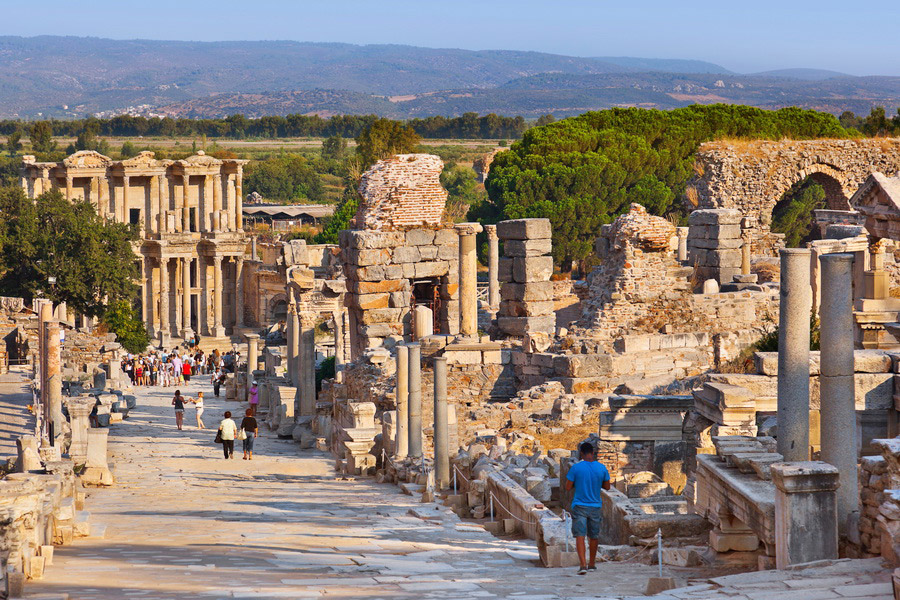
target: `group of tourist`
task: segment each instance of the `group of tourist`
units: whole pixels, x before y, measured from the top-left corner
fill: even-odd
[[[207,355],[202,350],[196,349],[182,351],[162,349],[158,351],[154,350],[145,355],[126,355],[121,362],[121,367],[134,386],[177,386],[190,382],[192,376],[211,374],[215,396],[219,395],[220,387],[229,372],[233,372],[241,353],[234,351],[229,351],[222,355],[217,349]]]

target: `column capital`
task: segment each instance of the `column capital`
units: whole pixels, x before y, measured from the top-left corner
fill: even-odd
[[[301,325],[305,328],[312,327],[315,325],[315,317],[307,312],[301,312],[299,316],[300,316]]]
[[[820,461],[800,461],[798,462],[789,462],[772,465],[771,470],[772,481],[778,490],[787,493],[795,493],[833,491],[839,488],[839,470],[830,464]]]
[[[491,224],[487,225],[484,225],[484,230],[487,234],[488,238],[492,240],[494,239],[498,239],[497,228],[496,224]]]
[[[470,235],[474,235],[483,231],[483,226],[479,223],[460,223],[453,226],[460,236]]]

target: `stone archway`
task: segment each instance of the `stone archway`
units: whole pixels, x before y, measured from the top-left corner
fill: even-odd
[[[809,176],[825,187],[827,208],[835,210],[850,210],[849,199],[871,172],[877,171],[890,175],[900,172],[900,138],[869,138],[852,140],[766,141],[720,141],[704,143],[698,150],[696,157],[696,175],[688,185],[695,190],[700,208],[737,208],[746,216],[756,217],[762,225],[767,223],[777,202],[794,183]]]
[[[278,294],[269,300],[266,312],[266,323],[276,323],[286,321],[288,306],[287,298],[285,294]]]

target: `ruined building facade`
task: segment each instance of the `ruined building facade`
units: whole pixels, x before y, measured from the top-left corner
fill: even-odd
[[[143,152],[128,160],[116,161],[94,151],[80,151],[57,163],[36,162],[33,156],[25,156],[21,168],[21,186],[30,198],[56,188],[69,200],[85,199],[93,204],[101,218],[138,225],[142,237],[135,250],[140,258],[140,311],[151,335],[164,343],[170,337],[190,337],[194,332],[203,336],[222,337],[244,325],[243,266],[247,244],[242,222],[242,168],[247,161],[232,159],[220,160],[200,152],[183,160],[157,160],[152,152]]]

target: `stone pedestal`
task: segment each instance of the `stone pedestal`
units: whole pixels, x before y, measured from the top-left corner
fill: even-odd
[[[838,559],[837,498],[835,492],[840,484],[838,470],[831,465],[818,461],[773,464],[771,468],[772,479],[776,487],[775,510],[776,566],[780,570],[792,565],[820,560]]]
[[[421,375],[421,349],[418,343],[408,344],[408,361],[409,365],[408,395],[409,401],[408,416],[409,456],[416,458],[422,458],[423,453],[422,408]]]
[[[396,420],[397,426],[396,430],[395,455],[399,460],[407,457],[409,446],[409,416],[408,407],[409,397],[408,393],[409,375],[409,355],[407,345],[397,345],[397,364],[395,397],[396,395]]]
[[[460,336],[467,338],[473,338],[478,336],[477,313],[477,269],[476,234],[482,232],[482,226],[477,223],[464,223],[454,226],[459,235],[459,289],[460,311]]]
[[[113,477],[108,467],[107,450],[109,429],[92,428],[87,431],[87,453],[84,470],[81,476],[82,483],[86,485],[103,486],[108,486],[114,483]]]
[[[779,314],[778,391],[778,452],[783,455],[786,461],[806,461],[809,457],[809,360],[810,314],[812,303],[812,294],[810,278],[810,249],[781,249],[781,278]]]
[[[70,399],[67,404],[67,409],[69,414],[72,438],[69,450],[69,455],[75,464],[84,464],[88,451],[88,442],[87,433],[90,428],[89,416],[96,401],[93,397],[81,397]]]
[[[438,490],[444,489],[450,484],[450,460],[449,429],[447,395],[447,357],[434,357],[434,453],[435,483]]]
[[[822,255],[822,297],[820,309],[821,350],[820,391],[821,460],[837,468],[840,475],[840,488],[837,492],[839,532],[846,535],[848,521],[855,512],[858,518],[859,504],[857,455],[857,418],[855,409],[854,354],[854,328],[852,304],[852,281],[853,255],[848,253]]]

